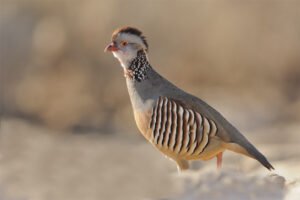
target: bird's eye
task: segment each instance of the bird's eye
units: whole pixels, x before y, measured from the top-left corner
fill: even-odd
[[[122,41],[121,44],[122,46],[126,46],[128,43],[126,41]]]

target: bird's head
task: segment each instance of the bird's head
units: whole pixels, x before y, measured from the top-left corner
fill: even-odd
[[[147,52],[148,48],[148,44],[144,36],[143,36],[141,31],[135,28],[129,27],[124,27],[114,31],[112,35],[112,42],[106,47],[104,51],[107,52],[112,52],[113,54],[119,61],[124,68],[128,68],[133,59],[136,58],[138,52],[142,50],[142,51]]]

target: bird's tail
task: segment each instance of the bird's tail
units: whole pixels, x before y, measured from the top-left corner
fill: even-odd
[[[243,144],[233,143],[225,143],[224,145],[226,149],[239,153],[240,153],[255,159],[259,162],[265,167],[269,170],[274,170],[274,168],[262,153],[259,152],[251,143],[247,141],[243,141]]]

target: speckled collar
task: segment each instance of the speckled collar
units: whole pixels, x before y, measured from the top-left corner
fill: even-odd
[[[134,58],[129,66],[128,71],[124,73],[126,74],[135,81],[140,82],[148,78],[147,73],[152,67],[148,61],[146,54],[144,51],[145,50],[141,50],[137,52],[137,54],[136,58]]]

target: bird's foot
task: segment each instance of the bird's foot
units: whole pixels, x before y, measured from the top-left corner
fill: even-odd
[[[189,169],[189,165],[188,161],[184,160],[175,160],[177,164],[177,169],[179,174],[180,173],[184,171]]]
[[[223,152],[221,152],[216,155],[217,159],[217,169],[221,169],[222,165],[222,158]]]

